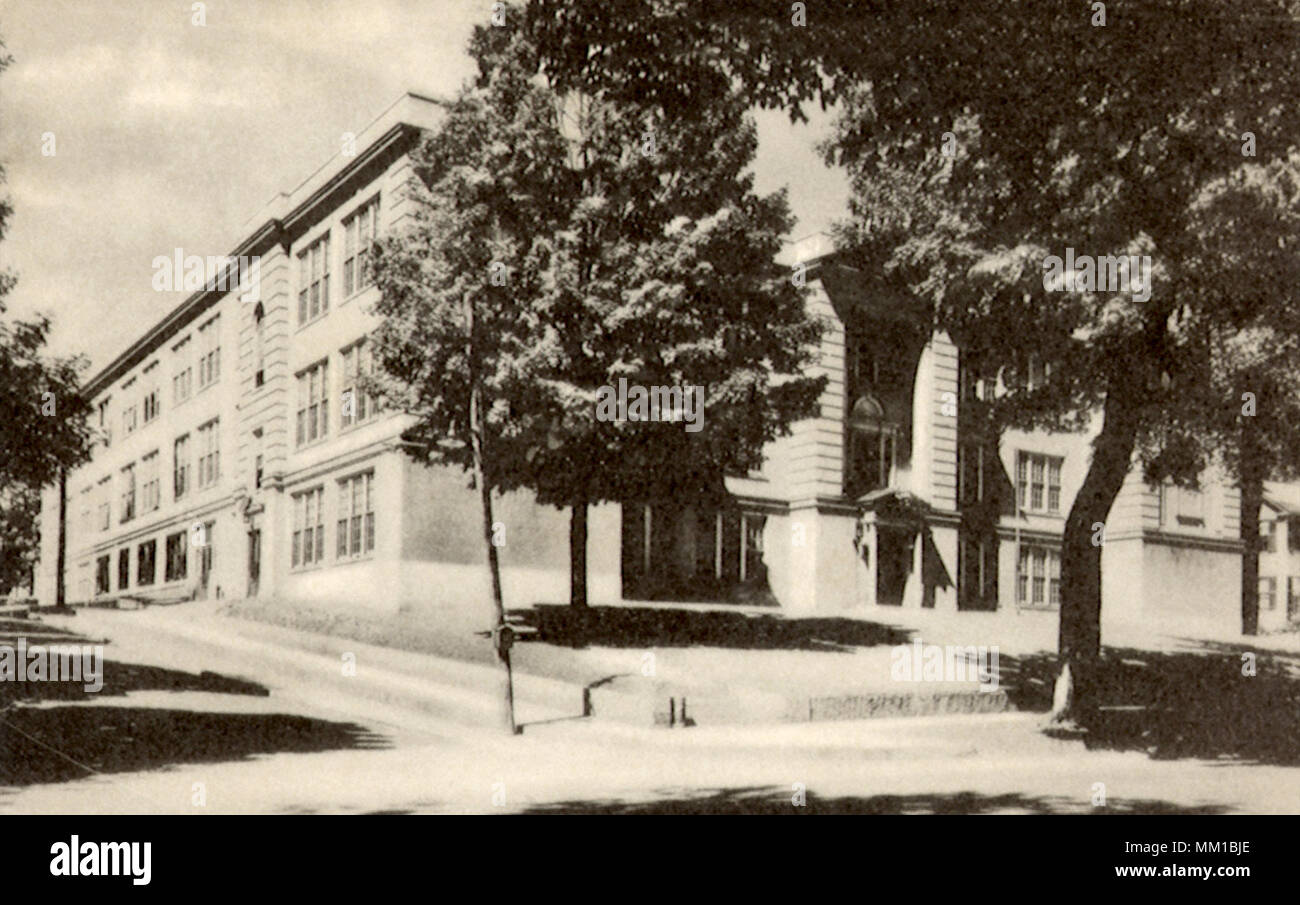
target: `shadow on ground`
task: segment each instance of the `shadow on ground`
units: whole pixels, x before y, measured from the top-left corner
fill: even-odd
[[[346,749],[381,749],[391,746],[385,739],[356,725],[283,714],[203,713],[155,708],[70,706],[14,709],[0,716],[0,751],[6,752],[0,763],[0,785],[17,786],[82,779],[92,774],[138,771],[177,764],[230,761],[261,754],[317,752]]]
[[[1089,749],[1142,750],[1157,759],[1191,758],[1244,760],[1277,765],[1300,765],[1300,656],[1290,652],[1252,650],[1248,646],[1182,639],[1189,651],[1161,652],[1128,648],[1104,648],[1097,683],[1098,712],[1082,721],[1088,731],[1084,741]],[[1055,654],[1044,653],[1020,658],[1001,657],[1001,686],[1019,710],[1049,712],[1058,669]],[[1244,675],[1242,654],[1254,653],[1256,675]]]
[[[85,668],[96,669],[94,661],[76,663],[83,670],[78,680],[0,681],[0,785],[15,786],[81,779],[92,774],[152,769],[180,763],[230,761],[261,754],[387,747],[385,740],[358,726],[284,714],[205,712],[182,709],[99,705],[105,697],[145,691],[198,692],[267,697],[270,692],[262,685],[210,672],[195,673],[105,659],[101,663],[103,684],[99,691],[88,690]],[[29,663],[32,645],[95,645],[96,640],[38,622],[0,622],[0,645],[16,648],[19,637],[27,638]],[[71,668],[70,660],[59,669]]]
[[[945,814],[969,815],[1003,813],[1051,814],[1074,813],[1122,814],[1219,814],[1226,810],[1219,806],[1184,806],[1162,801],[1137,799],[1125,800],[1111,798],[1105,808],[1092,808],[1087,801],[1055,797],[1029,797],[1019,794],[989,796],[972,793],[823,797],[807,792],[805,806],[793,806],[791,790],[781,787],[751,787],[715,790],[698,796],[642,802],[599,800],[557,802],[527,809],[524,813],[547,814],[849,814],[862,815]]]
[[[94,670],[97,665],[78,656],[75,665],[69,659],[60,665],[65,672],[74,667],[82,669],[80,680],[44,681],[0,681],[0,708],[17,701],[34,702],[54,700],[73,701],[121,695],[134,691],[196,691],[266,697],[270,692],[259,684],[206,671],[197,674],[159,667],[109,660],[106,655],[101,663],[103,684],[99,691],[91,691],[87,689],[86,669]],[[0,646],[16,647],[19,637],[27,639],[27,653],[30,659],[32,646],[95,645],[98,641],[38,623],[29,623],[16,631],[8,625],[0,625]],[[111,645],[105,645],[104,654],[112,650]]]
[[[576,608],[568,605],[540,604],[530,609],[511,611],[512,622],[536,631],[520,638],[574,648],[593,646],[620,647],[708,647],[761,650],[781,649],[829,652],[846,652],[855,647],[902,644],[908,640],[911,633],[891,626],[856,619],[834,618],[793,618],[720,611],[703,611],[645,607],[596,607]]]

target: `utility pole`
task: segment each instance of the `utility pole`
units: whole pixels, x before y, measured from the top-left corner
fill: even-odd
[[[485,417],[483,411],[482,390],[477,369],[474,308],[471,296],[467,293],[465,297],[467,332],[466,347],[470,385],[469,421],[474,482],[480,493],[483,520],[483,534],[486,545],[495,619],[491,635],[498,657],[504,668],[505,722],[510,735],[520,734],[514,716],[513,687],[510,649],[513,639],[513,632],[506,622],[500,576],[498,553],[493,536],[493,517],[491,491],[483,473]]]

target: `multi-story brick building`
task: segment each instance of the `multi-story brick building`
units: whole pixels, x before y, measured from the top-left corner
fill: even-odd
[[[292,192],[279,197],[231,255],[260,256],[260,291],[254,303],[235,291],[198,291],[156,323],[88,384],[106,441],[67,482],[67,588],[70,601],[120,594],[254,596],[438,608],[486,598],[479,510],[461,472],[415,465],[400,447],[405,415],[380,411],[353,389],[368,365],[365,337],[374,324],[364,250],[371,236],[403,228],[411,147],[440,120],[440,103],[408,94],[360,135],[355,156],[340,155]],[[914,304],[875,290],[869,277],[841,264],[824,238],[797,245],[810,288],[809,305],[828,323],[818,368],[829,377],[819,414],[770,447],[761,472],[728,480],[731,502],[720,509],[686,500],[650,500],[592,508],[589,560],[591,598],[768,599],[795,613],[845,612],[874,606],[1048,610],[1060,600],[1059,548],[1065,515],[1087,469],[1089,435],[1009,432],[996,441],[980,437],[968,415],[992,389],[993,379],[963,359],[948,338],[916,320]],[[1135,471],[1126,483],[1106,525],[1103,568],[1107,612],[1211,620],[1229,630],[1237,627],[1240,573],[1239,494],[1230,486],[1207,480],[1201,492],[1146,487]],[[566,599],[568,558],[567,515],[517,492],[500,501],[496,515],[505,528],[502,562],[508,604]],[[37,594],[53,599],[57,530],[46,530]],[[52,527],[59,502],[50,494],[43,518]]]

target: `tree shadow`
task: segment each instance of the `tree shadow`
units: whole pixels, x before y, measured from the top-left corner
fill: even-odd
[[[357,725],[284,714],[206,713],[170,709],[71,705],[39,708],[20,707],[0,716],[0,749],[6,753],[0,764],[0,785],[13,786],[70,781],[98,773],[132,772],[185,763],[207,763],[247,759],[255,755],[355,749],[382,749],[392,746],[388,740]]]
[[[119,696],[134,691],[194,691],[267,697],[270,691],[260,684],[207,671],[195,673],[129,662],[112,661],[106,657],[98,664],[79,655],[75,667],[82,671],[78,679],[14,680],[0,681],[0,710],[16,702],[75,701],[107,696]],[[19,638],[26,639],[28,657],[35,646],[46,650],[52,663],[55,655],[47,650],[51,647],[75,647],[81,649],[103,646],[105,654],[112,647],[103,641],[39,622],[0,620],[0,646],[16,650]],[[88,684],[94,687],[95,683],[87,678],[87,668],[101,670],[102,687],[96,691],[86,689]],[[65,659],[59,666],[65,673],[75,665]]]
[[[1052,796],[1026,796],[1016,793],[989,796],[970,792],[939,794],[821,797],[811,792],[806,793],[806,804],[795,807],[791,789],[777,786],[718,789],[694,795],[650,801],[590,800],[573,800],[533,806],[523,812],[530,814],[638,814],[651,815],[813,814],[870,815],[946,814],[974,815],[1012,812],[1034,814],[1139,814],[1190,815],[1226,813],[1227,808],[1218,805],[1186,806],[1159,800],[1109,798],[1106,807],[1093,808],[1088,801]]]
[[[1244,645],[1182,639],[1187,651],[1161,652],[1129,648],[1104,647],[1094,684],[1098,709],[1079,720],[1087,732],[1083,740],[1089,749],[1142,750],[1154,758],[1234,759],[1276,765],[1300,765],[1300,657],[1293,653],[1256,650]],[[1043,653],[1019,658],[1001,657],[1000,684],[1018,710],[1049,712],[1058,666],[1055,654]],[[1243,675],[1242,653],[1254,654],[1255,675]]]
[[[593,606],[580,608],[567,605],[541,604],[531,608],[511,611],[511,620],[533,631],[524,633],[519,640],[538,641],[565,647],[708,647],[760,650],[782,649],[848,653],[854,647],[903,644],[911,635],[906,631],[879,623],[843,618],[791,618],[762,614],[641,607]]]
[[[260,684],[207,671],[193,673],[133,663],[126,663],[104,659],[102,663],[102,688],[98,691],[87,690],[87,677],[76,680],[52,681],[0,681],[0,708],[16,702],[73,701],[93,699],[105,696],[120,696],[133,691],[205,692],[267,697],[271,692]]]

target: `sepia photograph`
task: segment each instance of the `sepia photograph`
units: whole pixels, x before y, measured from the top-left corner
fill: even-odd
[[[892,816],[1023,815],[1061,817],[1021,855],[1092,834],[1066,816],[1161,816],[1176,831],[1113,820],[1080,858],[1087,878],[1249,879],[1265,833],[1203,818],[1300,813],[1300,1],[1273,0],[2,0],[0,36],[0,815],[42,818],[24,874],[158,887],[183,815],[868,816],[864,839],[900,836]],[[283,831],[243,818],[221,830],[271,845]],[[335,822],[301,821],[328,860]],[[375,841],[410,833],[384,820]]]

